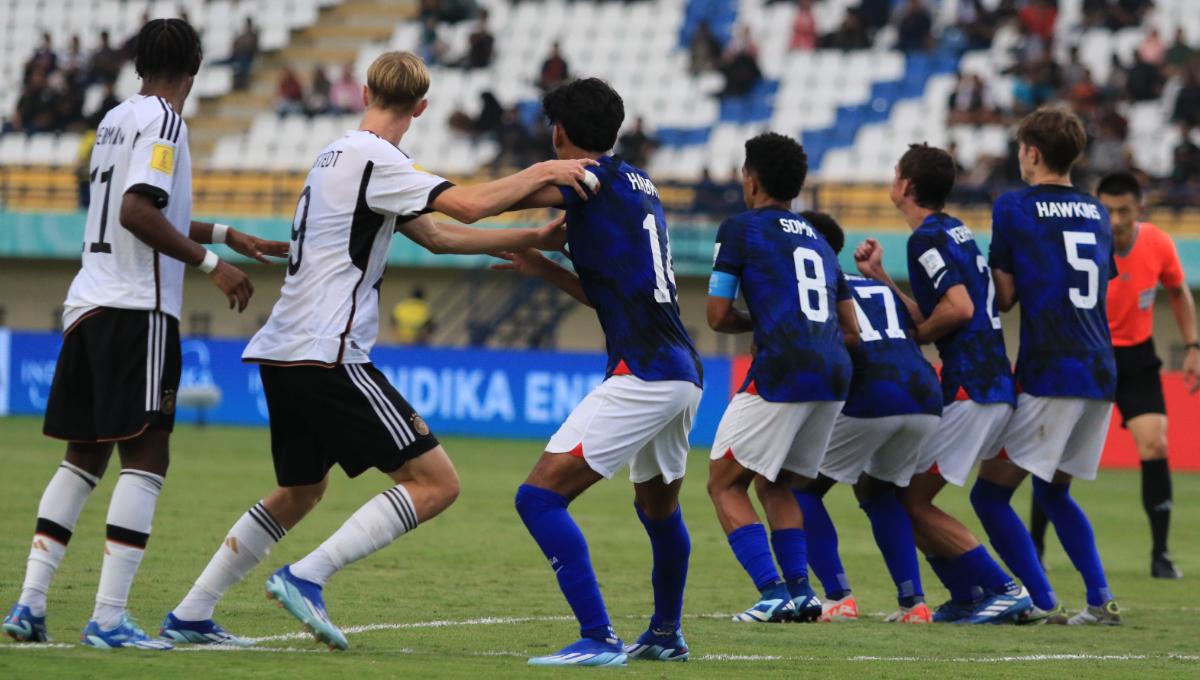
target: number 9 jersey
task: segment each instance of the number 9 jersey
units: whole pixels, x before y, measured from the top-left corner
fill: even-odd
[[[1020,345],[1016,372],[1021,389],[1033,396],[1072,397],[1113,401],[1115,394],[1116,372],[1105,303],[1109,278],[1116,275],[1109,215],[1094,197],[1068,186],[1037,185],[1001,196],[993,207],[993,232],[990,250],[990,266],[1013,276],[1021,314]]]

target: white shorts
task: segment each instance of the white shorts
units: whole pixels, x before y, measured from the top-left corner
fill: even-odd
[[[795,402],[769,402],[757,395],[739,393],[733,397],[718,426],[710,458],[719,459],[730,453],[736,462],[772,481],[776,480],[781,468],[810,479],[816,478],[836,419],[844,403],[839,401]]]
[[[685,381],[646,381],[631,375],[612,376],[598,386],[579,403],[546,446],[546,452],[579,454],[594,471],[609,479],[627,463],[630,467],[630,479],[637,484],[661,475],[667,483],[685,476],[689,447],[688,437],[703,391],[693,383]]]
[[[907,486],[917,466],[923,445],[938,429],[941,417],[928,414],[913,414],[871,418],[857,418],[838,415],[820,472],[841,483],[855,484],[864,472],[874,478],[903,487]]]
[[[977,461],[994,457],[998,454],[1005,429],[1013,414],[1013,408],[1006,403],[983,404],[969,400],[953,401],[944,407],[940,425],[932,437],[928,439],[922,450],[915,474],[931,471],[936,464],[936,470],[945,480],[958,486],[965,486],[970,471]]]
[[[1039,397],[1021,393],[1018,397],[1018,407],[1003,436],[1003,444],[1009,459],[1015,464],[1046,482],[1051,482],[1057,470],[1078,478],[1088,480],[1095,479],[1113,410],[1112,402],[1092,399],[1061,397]]]

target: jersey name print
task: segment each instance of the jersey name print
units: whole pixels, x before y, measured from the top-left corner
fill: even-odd
[[[1017,377],[1022,390],[1036,396],[1112,400],[1115,394],[1116,372],[1106,308],[1108,281],[1117,272],[1113,260],[1112,235],[1107,213],[1095,198],[1068,186],[1037,185],[1001,196],[994,205],[990,265],[1013,276],[1021,312],[1020,346],[1017,363]]]
[[[754,391],[768,402],[842,401],[846,398],[851,378],[851,367],[837,313],[837,302],[850,298],[846,282],[830,245],[800,216],[779,208],[759,208],[726,220],[718,229],[715,270],[738,278],[750,314],[757,351],[746,379],[739,392]]]
[[[263,328],[254,335],[242,356],[245,361],[281,364],[312,364],[327,365],[366,363],[377,338],[379,323],[379,287],[387,262],[387,254],[397,222],[412,219],[430,211],[431,201],[452,184],[440,177],[415,169],[412,160],[395,146],[372,133],[360,130],[348,133],[320,151],[308,175],[293,218],[287,270],[281,294]]]
[[[910,236],[907,245],[909,276],[915,299],[922,313],[928,317],[946,293],[956,285],[963,285],[974,306],[974,314],[968,323],[936,341],[942,364],[941,374],[943,403],[947,404],[964,396],[979,403],[1008,403],[1015,406],[1016,399],[1011,367],[1006,354],[1000,319],[995,306],[995,290],[990,271],[970,229],[955,218],[943,213],[935,213],[927,218]]]
[[[163,98],[135,95],[108,112],[98,126],[96,142],[89,163],[90,202],[85,225],[81,269],[72,282],[64,305],[63,326],[69,328],[93,308],[102,307],[161,311],[179,319],[182,302],[184,263],[156,252],[119,223],[121,204],[126,193],[136,193],[149,197],[175,229],[187,236],[191,227],[191,173],[186,124]]]

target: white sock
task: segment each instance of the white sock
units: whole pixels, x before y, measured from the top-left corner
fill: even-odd
[[[262,562],[274,546],[287,533],[269,513],[261,501],[244,513],[230,530],[224,542],[214,555],[189,592],[172,613],[179,619],[186,621],[202,621],[212,618],[214,609],[218,601],[230,587],[239,582],[254,568]]]
[[[340,528],[314,551],[290,567],[292,574],[299,578],[323,585],[336,571],[385,547],[404,534],[415,529],[418,524],[418,517],[408,491],[400,484],[373,498],[355,512]]]
[[[93,475],[64,460],[46,487],[38,508],[37,523],[27,563],[27,569],[23,586],[18,603],[29,607],[33,616],[45,616],[47,596],[52,579],[64,556],[78,518],[85,503],[99,480]]]
[[[110,630],[120,624],[125,614],[129,591],[143,556],[150,533],[157,500],[164,480],[162,476],[139,470],[126,469],[122,471],[111,498],[107,519],[107,539],[93,617],[102,630]]]

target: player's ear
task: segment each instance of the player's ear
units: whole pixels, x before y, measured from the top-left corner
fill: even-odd
[[[370,97],[368,85],[364,85],[362,91],[362,101],[365,109],[370,106]]]
[[[416,118],[420,116],[424,113],[428,106],[428,99],[423,99],[417,103],[413,110],[412,117]]]

